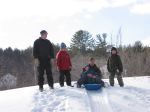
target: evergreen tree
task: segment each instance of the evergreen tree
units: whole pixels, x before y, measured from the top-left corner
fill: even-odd
[[[93,39],[91,34],[87,31],[81,30],[78,31],[74,34],[72,39],[71,42],[71,49],[78,49],[81,53],[85,54],[83,53],[86,53],[87,49],[93,49],[94,47],[94,39]]]

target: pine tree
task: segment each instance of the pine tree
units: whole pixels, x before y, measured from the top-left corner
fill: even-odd
[[[77,31],[73,36],[73,37],[71,41],[71,49],[78,49],[81,53],[85,54],[83,53],[86,53],[87,49],[92,49],[94,46],[94,39],[93,39],[91,34],[87,31],[81,30]]]

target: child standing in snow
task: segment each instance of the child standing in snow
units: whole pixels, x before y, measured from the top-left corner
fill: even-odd
[[[66,78],[66,82],[68,86],[72,86],[71,83],[71,76],[70,72],[72,68],[72,66],[69,54],[68,53],[66,48],[66,44],[65,43],[61,43],[61,48],[59,52],[57,53],[56,58],[57,68],[60,74],[59,79],[60,86],[63,87],[64,85],[64,78]]]
[[[102,84],[102,86],[104,86],[104,82],[101,80],[102,76],[100,69],[99,69],[95,63],[95,59],[94,58],[90,58],[90,61],[88,65],[84,67],[82,72],[81,77],[78,81],[77,83],[77,87],[80,88],[82,84]]]
[[[112,47],[111,51],[111,55],[108,60],[107,63],[107,68],[110,74],[109,79],[110,85],[113,86],[114,86],[114,79],[115,75],[117,75],[117,79],[120,86],[123,87],[124,85],[122,77],[123,67],[122,62],[119,55],[118,54],[117,49],[114,47]]]

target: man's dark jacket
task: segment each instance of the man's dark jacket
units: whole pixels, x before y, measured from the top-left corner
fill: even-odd
[[[34,58],[38,58],[40,62],[41,61],[43,61],[41,62],[46,61],[50,59],[54,58],[54,51],[52,43],[47,39],[44,39],[41,38],[37,39],[34,43],[33,50],[33,54]]]

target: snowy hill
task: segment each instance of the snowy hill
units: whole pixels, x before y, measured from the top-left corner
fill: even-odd
[[[11,90],[5,91],[1,91],[0,94],[0,112],[150,112],[150,77],[135,77],[133,78],[126,78],[124,79],[125,83],[125,87],[121,88],[117,85],[114,86],[116,87],[110,87],[106,88],[101,91],[87,91],[83,89],[80,89],[68,87],[60,88],[58,84],[55,84],[55,90],[50,90],[47,86],[47,85],[44,86],[45,90],[43,93],[39,92],[37,86]]]

